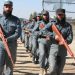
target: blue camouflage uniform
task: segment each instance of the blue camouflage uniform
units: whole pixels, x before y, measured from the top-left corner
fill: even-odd
[[[38,57],[38,31],[40,30],[37,27],[38,27],[39,24],[40,24],[40,21],[38,21],[35,24],[34,28],[32,29],[32,56],[33,56],[33,60],[32,60],[34,63],[38,63],[38,58],[40,58]],[[37,28],[37,29],[36,28]]]
[[[16,55],[17,45],[17,40],[21,34],[21,25],[20,21],[17,17],[12,15],[7,18],[3,15],[0,19],[0,23],[3,30],[3,32],[5,36],[5,37],[7,40],[8,46],[10,50],[12,58],[15,64],[16,59]],[[5,50],[5,48],[2,41],[0,39],[0,70],[2,66],[3,69],[5,63],[6,61],[6,65],[7,69],[6,70],[10,69],[8,70],[10,70],[10,74],[8,75],[13,75],[13,67],[7,54]],[[0,74],[1,74],[1,73],[0,72]]]
[[[28,28],[29,34],[30,32],[29,37],[29,44],[28,42],[29,46],[28,44],[29,48],[30,52],[32,49],[32,32],[31,34],[33,27],[34,29],[35,23],[35,21],[32,21],[27,28]]]
[[[60,75],[63,70],[63,66],[64,68],[66,58],[67,52],[66,48],[62,45],[60,45],[59,46],[58,41],[55,40],[55,31],[54,33],[51,27],[53,23],[54,24],[55,24],[58,29],[63,37],[67,42],[69,44],[72,42],[73,38],[72,26],[68,23],[66,21],[64,25],[61,25],[59,22],[58,24],[56,20],[54,20],[50,22],[52,23],[50,24],[48,24],[45,28],[52,33],[49,34],[51,34],[50,37],[51,40],[49,41],[51,42],[50,45],[49,59],[49,67],[50,75]]]
[[[26,29],[25,31],[25,35],[24,33],[25,37],[24,35],[25,39],[24,46],[26,49],[27,52],[29,48],[29,35],[30,34],[26,33]],[[24,29],[29,27],[30,23],[27,23],[26,27],[24,27]]]
[[[39,55],[39,61],[40,67],[40,71],[39,75],[42,75],[47,74],[48,62],[48,48],[49,50],[48,43],[50,41],[45,38],[49,35],[48,34],[45,30],[45,28],[44,30],[45,26],[49,23],[49,12],[47,11],[43,11],[42,13],[43,17],[39,24],[36,25],[34,29],[34,32],[37,31],[36,33],[38,38],[38,47],[39,53],[38,51]],[[45,16],[45,17],[44,18],[44,16]]]
[[[57,66],[58,66],[57,70],[57,74],[60,75],[62,72],[66,61],[67,51],[65,47],[63,46],[65,45],[59,45],[59,49],[58,47],[59,51],[58,49],[57,62]],[[67,22],[66,21],[65,25],[61,26],[63,25],[58,24],[59,27],[58,28],[62,35],[65,40],[66,40],[67,44],[71,44],[72,43],[73,37],[72,26]]]
[[[32,32],[31,32],[35,25],[36,23],[36,21],[32,21],[31,26],[30,24],[31,27],[29,29],[30,33],[31,33],[29,39],[29,49],[32,50],[32,41],[33,37]]]
[[[22,43],[26,42],[25,41],[25,35],[24,28],[26,27],[26,23],[25,25],[23,20],[21,23],[21,27],[22,31],[20,38]]]
[[[45,23],[44,21],[40,21],[39,24],[38,24],[35,26],[34,31],[37,30],[36,34],[38,35],[38,41],[39,53],[39,61],[40,67],[45,69],[46,67],[47,69],[47,63],[46,54],[48,50],[48,41],[45,39],[47,35],[47,32],[44,31],[44,27],[49,23]],[[42,25],[42,29],[41,26],[40,25]]]

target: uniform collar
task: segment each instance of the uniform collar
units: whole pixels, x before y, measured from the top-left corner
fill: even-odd
[[[12,17],[12,15],[8,17],[7,17],[4,15],[3,14],[4,19],[8,19]]]

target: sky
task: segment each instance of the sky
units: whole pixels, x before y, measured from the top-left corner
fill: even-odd
[[[13,2],[13,14],[19,17],[28,18],[29,18],[29,15],[34,12],[35,12],[35,11],[39,13],[40,11],[41,13],[42,7],[42,0],[12,0]],[[4,0],[0,0],[0,13],[2,13]]]
[[[28,19],[31,13],[35,12],[35,11],[39,13],[40,12],[42,11],[42,0],[12,0],[13,2],[13,15],[17,16],[21,18],[27,18]],[[3,9],[3,5],[5,0],[0,0],[0,13],[2,14]],[[68,5],[67,7],[65,6],[67,9],[71,11],[71,8],[73,10],[74,9],[75,10],[74,8],[75,6],[72,6],[72,7]],[[75,18],[75,13],[73,14],[68,14],[69,17],[71,17]],[[51,18],[55,13],[50,13]],[[49,9],[50,9],[50,8],[49,7]]]

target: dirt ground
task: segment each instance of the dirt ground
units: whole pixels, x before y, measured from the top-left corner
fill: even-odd
[[[14,69],[14,75],[38,75],[39,73],[39,68],[40,70],[39,65],[40,64],[33,64],[32,62],[32,58],[28,55],[30,54],[26,52],[24,46],[23,42],[22,44],[20,40],[18,40],[17,54],[17,59]],[[64,69],[63,74],[66,75],[75,75],[75,65],[71,64],[74,63],[75,63],[75,60],[74,59],[69,56],[71,55],[68,55],[66,59],[67,59]],[[70,47],[72,50],[75,56],[75,50],[74,52],[75,48],[74,45],[75,47],[75,40],[73,40],[72,45],[71,43]]]

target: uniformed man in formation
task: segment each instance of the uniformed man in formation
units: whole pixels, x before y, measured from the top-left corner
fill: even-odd
[[[3,10],[3,14],[1,18],[0,19],[0,25],[2,26],[0,26],[2,30],[7,43],[12,57],[14,63],[15,65],[16,60],[16,56],[17,44],[17,40],[21,34],[21,24],[19,18],[15,17],[17,16],[12,15],[13,6],[13,2],[11,1],[5,1],[4,3]],[[0,32],[0,75],[13,75],[13,66],[6,51],[4,46],[5,46],[2,40],[1,36],[2,36]],[[4,69],[4,65],[6,65],[6,66],[5,69],[6,67],[5,71],[3,71]]]
[[[36,63],[34,64],[38,63],[38,57],[39,59],[38,54],[38,28],[36,31],[36,29],[38,26],[41,20],[41,13],[38,13],[36,16],[36,20],[37,20],[35,24],[36,24],[32,30],[32,55],[33,59],[32,57],[32,62]]]
[[[1,26],[0,26],[2,29],[8,45],[14,62],[14,64],[16,60],[16,56],[17,40],[18,38],[21,34],[21,38],[24,40],[23,41],[21,40],[24,44],[25,49],[26,47],[26,52],[32,53],[31,54],[32,58],[32,62],[35,64],[39,64],[40,68],[39,75],[45,75],[47,74],[47,70],[49,67],[49,75],[61,75],[65,64],[67,52],[66,48],[64,46],[63,40],[59,41],[60,37],[53,31],[52,25],[55,25],[65,40],[65,41],[67,44],[71,44],[72,40],[73,40],[73,36],[72,27],[67,21],[66,23],[66,18],[65,9],[57,9],[56,12],[56,17],[53,19],[51,19],[48,11],[44,10],[40,13],[38,13],[35,15],[33,15],[32,19],[28,21],[25,25],[21,24],[19,19],[15,16],[12,15],[13,3],[12,1],[5,1],[3,9],[3,15],[0,19],[0,22]],[[13,75],[13,67],[7,54],[3,43],[0,37],[0,75],[6,75],[6,71],[9,73],[7,74],[9,75]],[[5,73],[4,70],[4,65],[6,65],[6,69]],[[22,34],[21,32],[22,29]],[[23,38],[22,37],[23,36]]]
[[[61,38],[61,42],[59,39],[62,37],[60,37],[53,31],[52,26],[52,25],[56,24],[55,25],[65,40],[66,43],[69,44],[72,42],[73,38],[72,26],[67,22],[66,23],[66,18],[65,9],[57,9],[56,12],[56,17],[53,21],[52,19],[48,25],[47,23],[47,27],[46,25],[45,30],[48,30],[46,31],[50,32],[50,42],[49,46],[50,44],[49,48],[50,46],[49,50],[50,48],[49,53],[48,61],[49,63],[49,71],[50,73],[48,74],[53,75],[61,75],[65,64],[67,52],[66,47],[65,49],[63,41]]]
[[[53,34],[55,37],[53,40],[57,41],[54,43],[52,41],[52,44],[50,48],[50,52],[49,57],[50,61],[49,59],[50,69],[50,75],[61,75],[66,61],[67,51],[64,45],[63,40],[59,41],[60,37],[56,34],[55,36],[54,34],[56,33]],[[72,27],[67,21],[66,23],[66,18],[65,9],[57,9],[56,12],[56,16],[55,20],[56,22],[52,24],[55,24],[61,34],[65,40],[65,41],[67,44],[71,44],[72,40],[73,40],[73,36]],[[55,44],[54,47],[53,49],[53,44]]]
[[[56,12],[56,17],[53,19],[52,20],[49,16],[49,12],[45,10],[41,12],[41,17],[40,14],[37,14],[35,23],[34,27],[30,29],[29,27],[29,31],[31,32],[32,36],[32,43],[31,47],[33,48],[31,48],[32,60],[33,58],[32,62],[36,64],[37,63],[41,64],[40,65],[40,70],[39,75],[45,75],[47,74],[47,70],[49,67],[49,75],[61,75],[64,67],[67,53],[66,47],[65,49],[64,44],[62,40],[60,42],[59,39],[60,39],[58,35],[53,31],[52,26],[54,23],[65,40],[67,44],[70,44],[72,42],[73,38],[72,26],[67,22],[66,23],[66,18],[65,9],[57,9]]]

